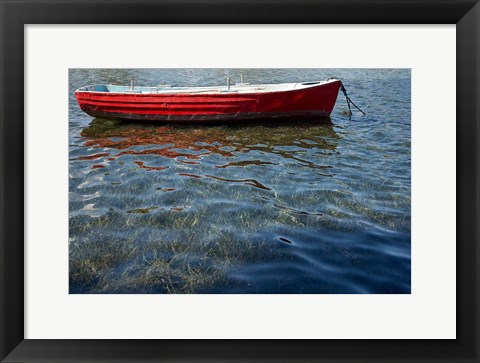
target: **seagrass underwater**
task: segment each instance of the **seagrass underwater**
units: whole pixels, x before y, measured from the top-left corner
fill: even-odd
[[[141,293],[246,294],[410,294],[411,288],[411,69],[69,69],[69,289],[71,294],[137,294]],[[182,87],[225,86],[235,91],[235,83],[264,85],[321,81],[330,78],[341,80],[351,98],[367,115],[353,108],[350,117],[348,104],[340,91],[328,120],[283,118],[277,121],[257,121],[178,124],[166,122],[139,122],[93,117],[81,110],[74,91],[88,85],[124,85],[132,88],[144,86],[159,87],[163,84]]]

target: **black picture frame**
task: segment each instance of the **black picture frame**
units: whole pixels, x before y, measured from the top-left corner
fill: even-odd
[[[479,148],[480,6],[477,0],[390,1],[386,0],[325,0],[313,1],[301,0],[255,1],[251,0],[217,1],[212,0],[164,1],[79,0],[72,2],[65,0],[0,0],[1,26],[0,126],[1,148],[0,166],[1,276],[0,309],[0,359],[4,362],[154,362],[198,362],[202,361],[251,362],[479,362],[479,213]],[[452,121],[452,128],[456,126],[457,233],[457,298],[457,339],[449,340],[179,340],[24,340],[24,115],[24,24],[63,24],[159,24],[164,23],[217,24],[237,23],[252,24],[456,24],[457,54],[457,113],[456,124]]]

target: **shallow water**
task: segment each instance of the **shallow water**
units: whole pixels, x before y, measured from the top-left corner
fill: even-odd
[[[132,78],[139,85],[153,86],[163,82],[180,86],[224,84],[226,75],[239,82],[239,70],[215,69],[141,69],[133,70],[71,69],[69,75],[69,94],[70,293],[410,293],[411,269],[411,214],[410,69],[243,69],[245,81],[255,83],[300,82],[336,77],[342,79],[351,97],[368,115],[355,112],[351,120],[346,115],[347,105],[341,93],[332,115],[332,125],[309,122],[204,126],[152,125],[90,118],[78,108],[73,92],[76,88],[93,83],[129,84]]]

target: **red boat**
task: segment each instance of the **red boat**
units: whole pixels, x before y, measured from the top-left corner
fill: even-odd
[[[305,119],[328,118],[334,107],[342,82],[337,79],[329,79],[324,81],[276,84],[260,84],[256,85],[244,83],[215,87],[173,87],[166,85],[160,85],[156,87],[136,87],[132,81],[131,86],[105,85],[93,85],[82,87],[74,92],[81,109],[91,116],[101,118],[109,118],[142,121],[149,121],[182,123],[255,120],[278,119]]]

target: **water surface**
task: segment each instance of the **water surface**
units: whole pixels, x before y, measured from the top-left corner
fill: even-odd
[[[324,125],[316,121],[229,125],[153,125],[91,118],[79,109],[73,93],[76,88],[93,83],[129,84],[132,78],[139,85],[153,86],[164,82],[180,86],[223,84],[226,76],[239,79],[240,70],[218,69],[122,69],[71,69],[69,75],[69,225],[70,293],[410,293],[411,257],[411,214],[410,69],[242,69],[246,81],[254,83],[301,82],[336,77],[342,79],[351,97],[368,115],[355,113],[351,120],[346,114],[347,105],[341,93],[332,115],[332,125]]]

